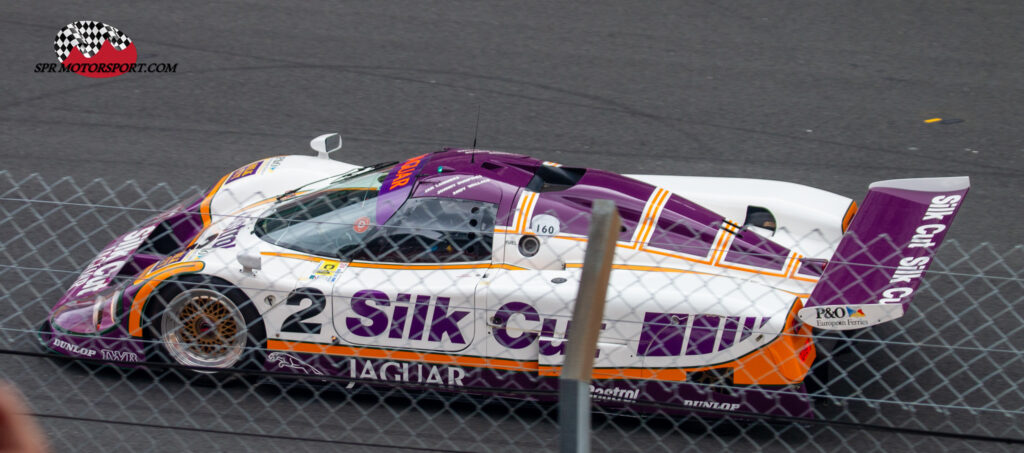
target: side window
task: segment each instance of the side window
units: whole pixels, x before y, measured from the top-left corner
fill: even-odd
[[[351,259],[404,263],[441,263],[483,261],[491,259],[494,226],[497,206],[491,203],[445,198],[411,198],[382,226],[375,230],[362,249],[354,252]]]

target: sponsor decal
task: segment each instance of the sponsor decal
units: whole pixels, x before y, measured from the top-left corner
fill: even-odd
[[[837,306],[814,307],[816,326],[825,326],[836,327],[840,326],[851,327],[860,327],[869,326],[870,324],[867,320],[855,319],[856,318],[864,318],[865,315],[862,308],[837,305]]]
[[[60,349],[72,354],[88,357],[92,357],[96,355],[97,351],[70,343],[59,338],[54,338],[52,344]]]
[[[231,174],[225,182],[224,184],[227,184],[242,178],[255,174],[263,163],[265,161],[261,160],[250,164],[238,169],[231,173]]]
[[[481,175],[477,175],[466,177],[463,175],[455,175],[424,190],[425,195],[436,191],[436,195],[442,195],[451,191],[451,196],[455,196],[467,190],[492,181]]]
[[[100,350],[102,360],[121,362],[139,362],[140,360],[139,356],[134,352],[122,351],[116,351],[105,349]]]
[[[385,193],[408,186],[414,176],[422,167],[426,162],[428,154],[424,154],[407,160],[398,166],[393,171],[395,174],[382,183],[381,192]]]
[[[334,282],[343,269],[347,268],[348,264],[333,260],[322,260],[316,270],[308,276],[308,280],[313,280],[322,279],[330,282]]]
[[[119,76],[129,72],[138,73],[175,73],[178,63],[139,63],[136,45],[126,34],[114,26],[99,21],[83,20],[70,23],[59,30],[54,39],[53,46],[58,63],[37,63],[33,72],[40,73],[68,72],[91,78],[109,78]]]
[[[195,249],[184,256],[183,261],[198,260],[202,259],[203,257],[207,255],[213,250],[204,248],[202,249]],[[156,269],[156,267],[153,268]]]
[[[273,352],[268,355],[267,360],[271,362],[277,367],[292,370],[292,371],[308,375],[316,375],[321,376],[325,374],[317,368],[304,362],[293,356],[280,352]]]
[[[280,157],[276,157],[269,160],[268,163],[264,168],[264,173],[271,173],[278,169],[286,157],[281,155]]]
[[[222,231],[217,236],[212,245],[213,248],[233,248],[238,234],[246,224],[248,219],[244,218],[237,218]]]
[[[530,224],[531,231],[540,236],[555,236],[559,234],[560,230],[560,223],[558,219],[553,216],[545,214],[534,216]]]
[[[710,409],[732,411],[737,411],[740,407],[740,403],[726,403],[710,401],[684,400],[684,406],[694,408]]]
[[[109,246],[101,252],[72,285],[68,292],[68,297],[72,298],[86,295],[106,287],[123,266],[131,255],[145,240],[154,229],[155,224],[130,233],[123,237],[120,241]]]
[[[500,155],[519,156],[516,154],[511,152],[497,151],[488,150],[470,149],[457,149],[456,152],[468,154],[481,154]]]
[[[356,292],[350,299],[351,309],[357,316],[349,316],[344,319],[344,325],[351,334],[362,337],[371,338],[387,334],[388,338],[420,341],[445,342],[456,344],[468,344],[460,329],[459,322],[469,314],[469,310],[454,310],[449,307],[450,298],[446,297],[398,293],[393,301],[386,293],[377,290],[367,289]]]
[[[408,160],[392,168],[385,179],[381,182],[375,215],[377,225],[385,224],[388,220],[405,201],[412,189],[415,176],[420,170],[426,166],[429,159],[429,154],[424,154]]]
[[[903,314],[902,304],[865,304],[863,305],[836,305],[801,308],[799,316],[804,322],[816,327],[843,330],[861,328],[897,318]]]
[[[756,331],[760,330],[770,321],[770,317],[721,316],[709,314],[666,313],[656,312],[645,312],[636,354],[642,357],[672,357],[705,355],[723,351],[751,339]]]
[[[571,326],[571,321],[557,318],[542,318],[534,307],[527,303],[512,301],[501,306],[492,317],[494,339],[501,345],[510,349],[522,349],[532,345],[539,340],[538,347],[539,354],[546,356],[565,355],[565,347],[568,336],[568,331]],[[523,320],[539,324],[540,327],[510,328],[509,324],[513,317],[521,316]],[[563,334],[556,339],[559,325],[564,322],[566,327],[560,330]],[[601,330],[605,330],[606,324],[602,323]],[[595,356],[599,357],[600,349]]]
[[[591,396],[593,400],[614,401],[635,401],[639,395],[639,389],[626,389],[618,387],[606,388],[599,388],[592,384],[589,387]]]
[[[907,247],[907,253],[914,252],[912,249],[932,249],[936,244],[934,237],[947,229],[946,217],[953,215],[962,199],[962,195],[940,195],[933,198],[921,220],[923,223],[917,227]],[[881,304],[901,303],[902,300],[910,298],[916,289],[924,272],[930,261],[930,256],[918,256],[914,253],[910,256],[905,256],[901,258],[889,281],[889,285],[894,286],[883,291],[882,297],[877,301]]]
[[[349,376],[354,379],[366,379],[393,382],[433,384],[452,386],[463,386],[463,380],[467,373],[460,367],[389,361],[376,361],[353,359],[348,359]]]
[[[158,269],[168,264],[174,263],[180,261],[184,254],[184,250],[168,256],[162,259],[155,264],[151,269]]]
[[[356,220],[353,225],[353,230],[357,233],[363,233],[367,231],[370,227],[371,221],[369,217],[364,216],[357,219]]]

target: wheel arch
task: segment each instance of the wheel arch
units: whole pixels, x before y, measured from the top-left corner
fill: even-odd
[[[206,267],[202,261],[190,261],[171,264],[158,269],[139,279],[134,284],[139,286],[131,300],[131,304],[128,310],[128,334],[133,337],[144,337],[143,320],[145,312],[149,309],[152,296],[167,287],[167,283],[178,282],[184,275],[198,275]]]

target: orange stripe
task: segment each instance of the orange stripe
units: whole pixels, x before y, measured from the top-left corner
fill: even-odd
[[[717,244],[711,261],[711,265],[716,266],[720,265],[721,261],[724,257],[728,249],[731,245],[733,234],[726,232],[725,231]]]
[[[574,240],[572,241],[588,242],[588,238],[584,237],[561,236],[560,236],[555,236],[554,238],[559,239]]]
[[[494,264],[489,267],[497,269],[499,268],[501,269],[514,270],[525,270],[527,269],[522,267],[506,264]]]
[[[806,282],[814,283],[818,283],[819,279],[807,277],[803,277],[798,275],[793,275],[795,276],[791,277],[792,279]]]
[[[648,222],[657,204],[658,199],[661,197],[661,189],[657,188],[652,194],[650,199],[646,204],[642,212],[639,225],[633,235],[632,248],[637,249],[642,241],[643,234],[648,225]]]
[[[428,265],[414,265],[392,264],[357,262],[351,262],[348,267],[359,268],[388,269],[409,270],[430,270],[453,269],[468,269],[491,268],[492,263],[466,264],[450,264]]]
[[[645,242],[645,237],[653,230],[653,226],[655,222],[655,216],[658,212],[661,206],[667,199],[669,192],[663,189],[658,189],[649,211],[647,212],[640,230],[635,242],[634,247],[638,249]]]
[[[535,193],[532,199],[531,197],[530,203],[527,207],[527,212],[524,218],[523,231],[525,232],[530,226],[530,220],[533,216],[534,211],[539,197],[539,193]]]
[[[231,172],[221,178],[211,191],[209,195],[204,199],[200,206],[200,213],[204,228],[211,223],[211,208],[212,200],[216,194],[225,183],[231,174]]]
[[[526,268],[505,264],[477,263],[479,264],[449,264],[427,265],[409,265],[393,264],[358,262],[351,262],[348,267],[359,268],[392,269],[409,270],[427,270],[452,269],[502,268],[512,270],[523,270]],[[277,252],[261,252],[261,255],[297,259],[315,262],[333,259],[300,254]]]
[[[707,259],[699,259],[656,250],[650,249],[645,247],[642,251],[646,253],[650,253],[669,257],[684,260],[693,262],[701,264],[711,264]]]
[[[233,172],[222,177],[214,186],[210,191],[210,193],[204,198],[199,207],[202,224],[200,231],[196,234],[186,247],[186,250],[196,243],[199,237],[201,237],[211,222],[211,206],[213,198]]]
[[[141,320],[142,311],[146,302],[151,294],[160,283],[175,275],[184,273],[197,272],[201,271],[205,266],[203,262],[195,261],[168,265],[151,275],[138,291],[135,296],[129,314],[129,335],[137,337],[142,337]]]
[[[785,275],[789,278],[792,278],[796,270],[799,266],[802,256],[795,252],[791,252],[793,253],[792,262],[790,268]]]
[[[525,193],[520,197],[519,207],[519,211],[516,215],[516,218],[513,225],[513,233],[517,233],[521,231],[521,226],[522,220],[525,210],[525,206],[527,205],[527,201],[530,197],[532,193]]]
[[[721,263],[716,267],[721,267],[727,269],[740,271],[747,272],[775,277],[785,278],[786,275],[770,271],[745,268],[730,265]]]
[[[635,230],[630,244],[628,244],[627,248],[636,249],[639,244],[640,236],[641,233],[646,224],[646,220],[649,216],[649,213],[654,201],[660,193],[657,188],[652,194],[650,200],[645,205],[640,218],[640,222]]]
[[[683,369],[655,369],[633,368],[593,368],[591,378],[595,380],[612,379],[636,379],[670,381],[686,381],[686,371]],[[562,366],[543,366],[538,368],[538,374],[542,376],[556,376],[560,375]]]
[[[717,275],[703,272],[664,267],[637,265],[632,265],[612,264],[613,269],[629,270],[653,272],[680,273],[694,274],[714,276]],[[583,263],[568,263],[564,265],[567,268],[583,268]]]
[[[516,232],[521,233],[525,231],[528,215],[534,200],[538,194],[530,192],[524,195],[523,200],[523,205],[518,216],[516,223]]]
[[[756,273],[757,274],[783,278],[786,278],[790,276],[793,269],[793,266],[796,260],[790,258],[794,255],[792,254],[787,259],[781,273],[773,271],[763,270],[755,269],[757,268],[742,267],[721,263],[718,265],[721,267],[733,270]]]
[[[783,278],[790,278],[794,269],[794,265],[798,263],[797,258],[798,255],[794,252],[791,251],[787,257],[783,271]]]
[[[323,258],[314,256],[298,254],[291,253],[273,252],[262,252],[259,254],[266,256],[273,256],[303,260],[317,262],[331,258]]]
[[[714,265],[716,258],[729,235],[729,233],[720,230],[713,246],[710,257],[707,263],[708,264]]]
[[[848,229],[849,225],[854,217],[858,210],[858,204],[853,200],[847,210],[844,216],[841,227],[844,234]]]
[[[482,368],[525,371],[535,371],[537,367],[537,361],[519,361],[515,360],[431,353],[399,350],[392,350],[289,341],[277,340],[268,340],[267,348],[271,350],[288,351],[315,354],[323,354],[366,358],[421,362],[426,363]]]
[[[657,224],[657,220],[660,216],[660,215],[672,193],[667,190],[662,189],[662,198],[659,200],[651,214],[650,225],[647,231],[644,232],[643,242],[647,242],[655,229]]]

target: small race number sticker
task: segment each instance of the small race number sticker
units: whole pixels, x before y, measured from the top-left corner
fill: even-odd
[[[543,236],[554,236],[559,234],[560,230],[560,223],[558,219],[550,215],[543,214],[533,217],[531,224],[531,229],[535,234]]]
[[[315,276],[329,276],[333,274],[339,269],[340,262],[331,260],[323,260],[313,274]]]

